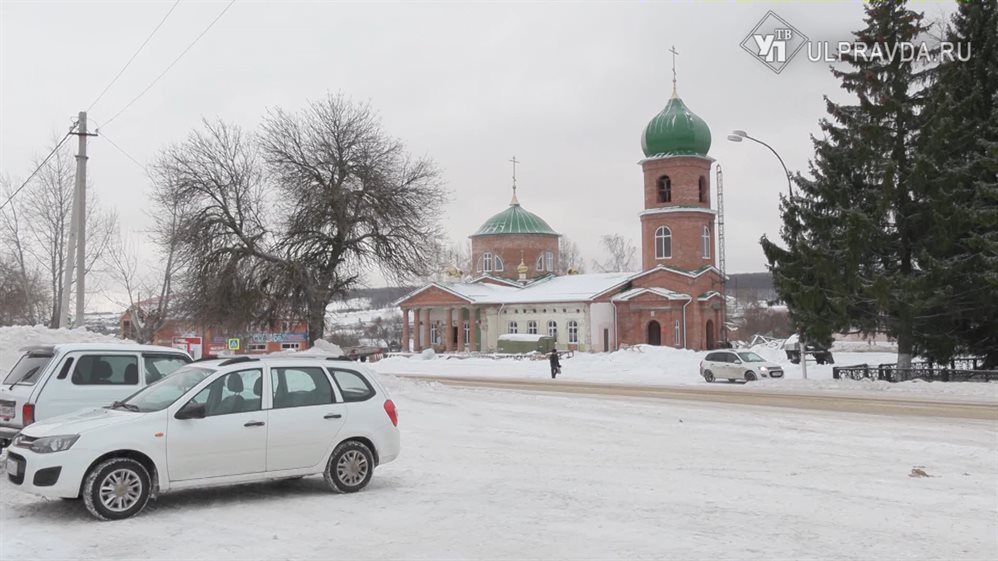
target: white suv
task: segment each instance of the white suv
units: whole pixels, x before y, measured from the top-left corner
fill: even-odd
[[[728,350],[708,353],[700,365],[700,374],[708,383],[718,379],[726,379],[730,382],[737,380],[752,381],[762,378],[781,378],[784,374],[782,366],[767,361],[754,352]]]
[[[167,347],[118,343],[85,343],[25,347],[20,350],[22,354],[0,386],[0,449],[4,448],[22,428],[34,422],[88,408],[103,406],[131,395],[141,388],[160,379],[192,360],[184,351]]]
[[[401,449],[395,406],[371,370],[358,363],[318,358],[267,357],[240,358],[192,363],[129,397],[102,409],[88,410],[32,424],[17,436],[8,452],[6,470],[10,481],[24,491],[49,497],[82,498],[91,514],[102,520],[127,518],[141,511],[151,496],[172,490],[290,478],[321,474],[334,492],[356,492],[368,485],[376,466],[396,459]]]

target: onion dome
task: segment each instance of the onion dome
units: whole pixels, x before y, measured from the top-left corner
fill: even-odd
[[[645,157],[690,155],[699,156],[706,156],[711,144],[711,135],[707,124],[698,116],[688,109],[684,103],[678,96],[674,95],[663,110],[648,123],[642,136],[642,147]]]

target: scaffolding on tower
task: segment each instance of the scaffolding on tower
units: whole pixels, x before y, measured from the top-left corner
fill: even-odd
[[[722,300],[721,340],[727,342],[728,338],[727,327],[728,316],[727,312],[726,275],[725,237],[724,216],[723,173],[719,163],[716,168],[716,187],[718,226],[718,266],[721,278],[720,285],[720,292]]]

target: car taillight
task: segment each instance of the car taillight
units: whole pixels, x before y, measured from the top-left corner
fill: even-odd
[[[22,410],[22,426],[26,426],[33,423],[35,420],[35,408],[34,404],[28,403],[24,403]]]
[[[386,400],[384,404],[384,408],[394,426],[398,426],[398,417],[395,405],[392,400]]]

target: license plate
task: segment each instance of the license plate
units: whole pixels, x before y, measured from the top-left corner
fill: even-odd
[[[0,405],[0,417],[7,419],[13,418],[15,414],[15,405],[4,405]]]

